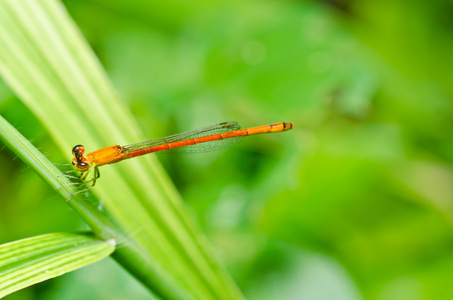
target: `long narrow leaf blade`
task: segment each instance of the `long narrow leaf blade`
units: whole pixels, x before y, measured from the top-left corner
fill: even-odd
[[[133,116],[117,96],[99,62],[61,4],[54,0],[31,1],[23,0],[0,0],[0,74],[19,97],[36,115],[61,149],[70,155],[70,149],[77,144],[84,144],[89,151],[116,144],[127,144],[145,140]],[[178,290],[187,291],[193,299],[241,299],[242,295],[230,277],[215,260],[203,236],[182,202],[176,190],[155,158],[150,156],[122,162],[109,168],[103,168],[101,178],[92,192],[103,200],[105,210],[128,238],[126,246],[115,253],[115,258],[152,290],[168,284],[157,284],[161,276],[154,276],[153,280],[146,280],[144,274],[148,274],[158,266],[164,270],[178,286]],[[146,257],[145,262],[140,265],[122,249],[129,249],[131,245],[137,246]],[[173,290],[166,288],[160,292],[166,294],[168,298],[175,298]]]
[[[0,298],[26,287],[80,268],[100,260],[110,255],[115,250],[115,243],[112,241],[102,241],[95,238],[92,234],[76,233],[52,233],[0,245]]]
[[[120,231],[103,212],[99,210],[88,201],[76,195],[71,200],[71,194],[75,191],[72,185],[63,185],[68,183],[67,178],[57,175],[61,174],[55,166],[37,149],[10,124],[0,115],[0,140],[6,145],[21,159],[54,188],[61,187],[56,190],[61,196],[67,200],[69,205],[78,213],[93,230],[98,238],[111,241],[119,244],[127,242],[128,246],[121,245],[113,254],[113,257],[119,261],[127,261],[128,269],[157,294],[162,295],[169,299],[191,299],[178,286],[166,272],[140,248],[133,245],[131,240]]]

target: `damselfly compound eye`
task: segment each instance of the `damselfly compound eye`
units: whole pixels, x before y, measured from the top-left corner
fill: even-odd
[[[84,153],[85,149],[83,145],[77,145],[73,147],[72,152],[75,156],[77,152],[81,153],[82,154]]]
[[[76,165],[77,169],[79,169],[81,171],[85,171],[89,169],[90,165],[86,162],[81,162]]]

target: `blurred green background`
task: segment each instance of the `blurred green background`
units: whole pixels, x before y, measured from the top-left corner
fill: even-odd
[[[291,132],[246,138],[241,144],[220,152],[186,156],[162,155],[161,160],[214,247],[216,253],[249,299],[453,299],[453,255],[453,105],[453,2],[445,0],[427,1],[334,1],[221,0],[213,1],[80,0],[63,2],[105,67],[117,91],[128,105],[150,139],[233,119],[248,127],[283,121],[292,122],[295,127]],[[85,230],[86,226],[53,191],[6,148],[0,151],[0,243],[50,232]],[[152,299],[148,292],[112,260],[108,259],[93,265],[13,294],[6,299]],[[53,161],[64,163],[71,159],[70,151],[60,154],[43,127],[4,83],[0,80],[0,113]]]

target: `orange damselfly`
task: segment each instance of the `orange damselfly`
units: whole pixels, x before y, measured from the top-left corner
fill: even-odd
[[[80,176],[76,176],[64,175],[66,176],[79,179],[79,181],[70,184],[80,184],[89,182],[93,182],[91,186],[76,192],[79,193],[93,187],[100,175],[98,167],[105,165],[112,164],[127,159],[151,153],[168,150],[174,151],[180,149],[186,152],[203,152],[217,150],[234,144],[238,142],[245,136],[266,133],[272,133],[286,131],[293,128],[292,123],[283,122],[267,125],[243,129],[241,129],[237,122],[225,122],[215,125],[173,135],[162,138],[134,144],[123,146],[116,145],[100,149],[85,155],[85,147],[81,145],[74,146],[72,150],[74,156],[72,163],[77,169],[65,172],[66,173],[81,171]],[[91,170],[94,170],[93,178],[89,181],[85,181]]]

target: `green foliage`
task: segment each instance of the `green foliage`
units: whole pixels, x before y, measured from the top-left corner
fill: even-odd
[[[23,289],[28,286],[66,273],[85,266],[104,258],[112,253],[115,248],[115,244],[113,240],[109,241],[101,241],[88,234],[58,233],[53,233],[4,244],[0,246],[0,297],[3,297],[17,290]]]
[[[117,99],[97,61],[66,14],[61,10],[56,1],[50,0],[38,3],[23,1],[2,1],[0,13],[0,37],[3,46],[0,51],[0,72],[15,92],[49,130],[56,142],[64,149],[70,148],[74,138],[82,140],[97,148],[133,137],[137,138],[140,132],[132,117]],[[94,218],[90,218],[97,213],[83,202],[73,199],[70,202],[93,229],[100,238],[113,239],[122,245],[113,256],[150,289],[161,297],[171,299],[189,299],[193,298],[214,299],[242,298],[226,273],[214,262],[197,228],[189,218],[176,192],[157,163],[149,161],[146,163],[133,162],[103,176],[106,184],[95,190],[96,194],[103,193],[106,210],[116,226],[112,226],[101,212]],[[41,158],[37,155],[31,158],[21,154],[31,166],[37,165],[29,160]],[[12,149],[19,154],[23,150],[20,146]],[[42,172],[49,170],[49,166],[41,168]],[[139,231],[138,235],[126,234]],[[8,140],[7,144],[15,144]]]
[[[69,13],[96,53],[122,99],[119,111],[132,112],[124,127],[133,119],[146,134],[141,134],[134,125],[120,135],[104,126],[103,113],[89,104],[74,106],[61,113],[51,106],[35,107],[33,114],[23,107],[8,88],[0,85],[0,112],[54,162],[69,162],[72,145],[83,143],[89,151],[109,145],[134,143],[224,121],[236,120],[245,127],[280,121],[294,122],[295,130],[284,134],[246,138],[240,145],[222,152],[186,156],[162,156],[162,162],[222,260],[248,299],[450,299],[453,294],[450,278],[452,263],[453,142],[451,138],[453,114],[451,1],[337,1],[335,6],[325,5],[332,2],[276,1],[149,1],[91,0],[87,1],[64,1]],[[79,230],[78,218],[59,201],[52,201],[53,192],[30,172],[5,148],[0,154],[0,240],[4,242],[53,231]],[[105,190],[116,189],[126,168],[154,163],[154,157],[147,156],[101,169],[101,178],[93,192],[101,196],[106,211],[137,209],[135,203],[119,188],[113,193],[127,200],[116,207]],[[51,295],[63,300],[78,292],[61,286],[88,286],[80,270],[14,294],[24,298],[56,299]],[[160,242],[141,225],[143,212],[125,228],[127,234],[151,246]],[[127,284],[119,284],[92,281],[98,297],[109,298],[113,284],[123,298],[132,296]],[[162,173],[155,177],[148,169],[131,175],[127,182],[140,182],[140,186],[160,184]],[[93,101],[82,87],[71,93]],[[102,262],[89,267],[101,274],[107,266]],[[122,127],[123,118],[116,115],[114,127]],[[160,222],[167,215],[162,212],[152,216]],[[80,121],[71,121],[72,115],[84,114]],[[46,43],[45,48],[52,55],[54,47]],[[85,68],[85,60],[78,60],[77,67]],[[53,96],[45,92],[39,101]],[[86,123],[96,123],[87,132]]]

